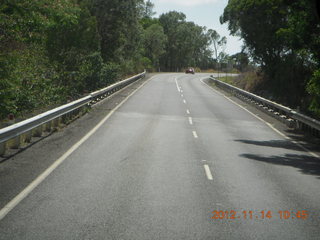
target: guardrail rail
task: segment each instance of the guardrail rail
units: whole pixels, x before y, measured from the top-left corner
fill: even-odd
[[[291,128],[293,128],[306,131],[310,133],[315,136],[320,137],[320,121],[317,120],[293,110],[290,108],[269,100],[236,87],[221,81],[211,76],[210,79],[220,88],[234,95],[239,98],[248,102],[270,115],[285,123],[285,124]]]
[[[67,104],[61,106],[38,115],[7,127],[0,129],[0,156],[3,156],[8,148],[18,149],[23,145],[30,143],[32,137],[41,137],[44,131],[49,132],[58,127],[62,123],[66,124],[72,119],[83,114],[88,107],[97,102],[109,96],[132,83],[145,77],[146,71],[144,72],[124,80],[120,81],[100,90],[93,92],[87,96]]]

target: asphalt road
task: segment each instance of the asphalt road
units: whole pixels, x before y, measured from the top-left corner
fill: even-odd
[[[261,121],[200,81],[206,74],[187,75],[183,74],[159,74],[150,80],[110,116],[93,134],[68,156],[63,162],[0,221],[0,239],[135,239],[139,240],[162,239],[320,239],[320,160],[299,148]]]

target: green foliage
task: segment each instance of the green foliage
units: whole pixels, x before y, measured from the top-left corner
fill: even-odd
[[[248,54],[245,53],[245,52],[242,52],[235,54],[230,57],[235,60],[234,65],[235,63],[234,67],[241,72],[243,72],[248,71],[250,67],[249,64],[250,62]]]
[[[221,61],[222,60],[221,58],[224,51],[223,49],[224,49],[227,43],[227,41],[226,37],[221,37],[215,30],[209,29],[207,33],[210,44],[212,44],[214,48],[214,53],[217,61]]]
[[[310,110],[317,114],[319,117],[320,115],[320,70],[316,70],[313,74],[312,78],[311,79],[308,84],[307,88],[309,93],[313,96],[310,106]]]
[[[316,113],[319,113],[318,106],[320,106],[319,98],[317,94],[319,85],[316,84],[317,80],[317,72],[320,67],[320,28],[319,19],[316,13],[315,1],[303,0],[299,1],[277,0],[229,0],[228,4],[219,20],[223,23],[228,23],[228,27],[231,33],[241,37],[245,43],[245,49],[251,56],[261,67],[264,72],[269,83],[266,87],[270,90],[277,100],[294,107],[301,106],[305,111],[312,97],[312,104],[310,108]]]
[[[156,24],[160,25],[159,19],[155,18],[142,18],[140,21],[140,23],[144,30],[145,29],[146,29],[152,25],[156,25]]]
[[[120,70],[121,70],[119,65],[112,63],[105,63],[102,68],[99,76],[100,80],[100,87],[108,85],[114,83],[119,77]]]
[[[0,3],[0,72],[0,119],[6,117],[10,112],[18,116],[39,109],[43,109],[63,103],[68,99],[79,96],[88,89],[93,89],[102,85],[99,81],[100,72],[104,68],[100,54],[100,45],[96,19],[91,14],[85,1],[78,2],[71,0],[41,0],[37,1],[19,0],[5,0]],[[100,61],[100,65],[96,63]]]
[[[163,28],[161,25],[157,24],[152,24],[152,25],[148,27],[145,31],[144,36],[144,45],[146,58],[149,59],[150,62],[147,65],[146,59],[144,61],[147,67],[148,68],[149,68],[153,65],[155,68],[159,67],[159,59],[165,52],[165,48],[167,41],[167,37],[164,33]]]
[[[130,61],[133,55],[135,58],[139,53],[141,41],[139,37],[142,30],[139,24],[140,14],[140,4],[143,2],[139,0],[126,1],[118,0],[107,1],[103,0],[94,0],[93,12],[97,18],[99,33],[101,37],[101,42],[102,56],[105,61],[110,61],[118,63],[121,63],[127,60]]]
[[[161,68],[163,70],[175,70],[190,66],[205,68],[213,66],[212,51],[210,47],[212,43],[206,29],[191,22],[187,22],[185,14],[177,12],[171,12],[162,15],[158,18],[154,18],[153,4],[151,1],[135,0],[126,1],[120,0],[41,0],[34,1],[26,0],[1,0],[0,5],[0,119],[6,118],[9,113],[13,113],[17,117],[40,110],[44,110],[80,97],[87,93],[107,86],[125,76],[135,74],[145,69],[153,70]]]
[[[206,31],[204,27],[199,26],[192,22],[186,22],[186,16],[182,13],[171,11],[160,16],[159,21],[163,28],[164,32],[167,36],[167,43],[165,48],[165,52],[160,59],[161,68],[166,70],[173,71],[184,68],[190,66],[197,66],[201,67],[208,68],[211,61],[212,52],[209,47],[211,43],[209,36]]]
[[[145,19],[152,19],[152,17],[156,14],[153,10],[154,6],[154,4],[149,0],[145,1],[139,3],[141,4],[138,5],[140,9],[140,16]]]
[[[31,48],[23,51],[13,52],[6,58],[11,60],[10,65],[13,64],[9,75],[5,79],[1,78],[0,80],[1,86],[0,95],[1,113],[1,118],[5,117],[7,114],[12,113],[16,115],[26,113],[31,110],[45,108],[44,103],[60,103],[64,101],[66,96],[66,93],[63,87],[57,86],[54,82],[58,76],[53,67],[48,67],[48,58],[44,57],[41,49]]]

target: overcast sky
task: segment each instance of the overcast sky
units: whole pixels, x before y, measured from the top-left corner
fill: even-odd
[[[242,43],[237,37],[230,36],[227,28],[227,24],[220,25],[219,18],[222,15],[223,11],[227,4],[229,0],[151,0],[155,5],[155,12],[157,12],[156,17],[164,13],[174,10],[185,13],[187,17],[187,21],[192,21],[201,26],[205,26],[212,29],[216,30],[221,36],[226,36],[228,40],[227,47],[225,51],[229,54],[233,54],[241,51],[241,47]]]

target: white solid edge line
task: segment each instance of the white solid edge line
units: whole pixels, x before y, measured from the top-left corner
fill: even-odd
[[[207,86],[213,91],[222,96],[231,102],[244,110],[256,118],[264,123],[274,131],[286,139],[293,143],[299,147],[304,151],[313,156],[313,157],[320,158],[320,156],[317,154],[311,151],[296,141],[292,139],[293,138],[287,136],[278,130],[269,123],[253,113],[244,107],[237,103],[231,99],[213,88],[202,80],[207,78],[201,78],[200,81]]]
[[[118,109],[133,95],[147,83],[156,76],[153,76],[145,82],[128,96],[118,105],[105,116],[95,127],[91,130],[79,141],[75,144],[49,167],[41,174],[34,180],[23,190],[15,197],[0,210],[0,221],[26,197],[43,181],[62,163],[76,150],[88,139],[110,118],[117,109]]]
[[[197,131],[192,131],[194,138],[198,138],[198,136],[196,132]]]
[[[209,180],[213,180],[213,178],[210,168],[206,163],[204,166],[204,167],[206,175],[208,179]]]
[[[178,92],[180,92],[181,91],[177,81],[177,77],[175,77],[175,81]]]
[[[190,125],[193,125],[193,122],[192,117],[189,117],[189,121]]]

